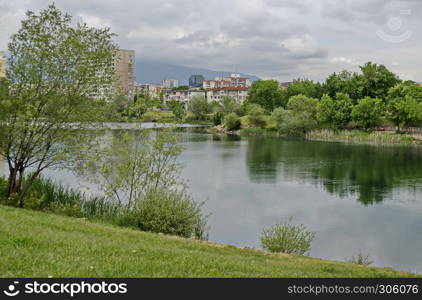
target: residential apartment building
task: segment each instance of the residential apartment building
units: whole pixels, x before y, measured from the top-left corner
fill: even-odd
[[[166,103],[169,101],[174,100],[180,102],[184,104],[186,109],[188,103],[193,97],[198,96],[205,97],[206,95],[205,91],[202,91],[198,89],[177,90],[173,89],[164,89],[162,90],[163,94],[164,103]]]
[[[217,77],[213,80],[205,80],[203,83],[203,87],[206,91],[207,102],[216,101],[221,101],[222,97],[229,96],[234,98],[241,103],[247,98],[248,90],[251,84],[249,78],[242,77],[238,74],[231,74],[231,77]]]
[[[6,60],[4,54],[4,52],[0,51],[0,78],[2,78],[6,76]]]
[[[130,100],[133,99],[135,94],[136,81],[136,77],[135,50],[127,50],[119,49],[115,54],[113,63],[117,77],[117,81],[115,89],[115,93],[128,96]]]
[[[203,86],[204,76],[202,75],[191,75],[189,78],[189,86],[194,87],[201,87]]]
[[[137,84],[136,87],[136,94],[147,94],[152,98],[159,98],[162,90],[163,88],[164,87],[160,85],[148,84]]]
[[[175,79],[165,79],[161,81],[161,85],[165,88],[170,88],[168,89],[174,88],[179,86],[179,81]]]
[[[204,80],[203,83],[203,88],[206,89],[220,88],[227,87],[238,87],[249,88],[251,84],[249,78],[240,77],[240,74],[231,74],[230,77],[217,77],[213,80]]]

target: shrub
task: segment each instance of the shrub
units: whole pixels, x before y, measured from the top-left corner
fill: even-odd
[[[347,261],[354,264],[363,265],[370,265],[374,262],[370,260],[370,255],[368,254],[365,256],[360,249],[356,257],[355,256],[351,256],[353,257]]]
[[[196,202],[184,191],[173,191],[162,189],[148,192],[143,199],[139,200],[133,210],[129,211],[122,216],[119,221],[119,225],[131,226],[138,227],[140,230],[181,236],[187,238],[191,237],[204,238],[206,219],[202,214],[201,209],[202,204]]]
[[[202,120],[206,119],[206,115],[211,112],[211,108],[209,104],[207,102],[206,98],[202,96],[195,96],[189,101],[188,106],[188,110],[194,115],[197,120]]]
[[[216,112],[215,112],[212,119],[214,126],[217,126],[222,124],[224,117],[223,113],[219,111],[218,111]]]
[[[238,115],[234,113],[230,113],[224,117],[224,127],[228,130],[236,130],[240,129],[241,123],[239,116],[236,116]]]
[[[271,252],[283,253],[292,254],[303,255],[310,250],[311,243],[315,236],[315,232],[307,231],[305,226],[303,224],[297,225],[293,225],[290,223],[292,219],[290,217],[289,222],[281,223],[277,224],[272,227],[268,229],[264,229],[262,235],[261,240],[261,244],[263,248]]]
[[[291,111],[286,110],[282,108],[278,108],[273,112],[272,116],[276,124],[277,130],[282,134],[290,135],[295,136],[300,136],[305,134],[309,131],[317,127],[317,123],[314,119],[310,117],[308,113],[304,112],[300,113],[295,113]]]
[[[311,118],[315,120],[316,120],[317,108],[318,100],[302,95],[297,95],[290,98],[287,105],[287,108],[295,114],[300,114],[305,113]]]
[[[259,105],[257,104],[250,104],[248,107],[248,118],[250,125],[252,125],[254,127],[264,127],[266,123],[264,119],[265,110]]]

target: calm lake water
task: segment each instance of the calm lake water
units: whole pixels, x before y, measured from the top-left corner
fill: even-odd
[[[192,193],[198,201],[207,200],[204,209],[209,214],[210,240],[245,247],[259,247],[259,239],[262,228],[270,226],[291,216],[294,222],[301,223],[317,233],[309,255],[315,257],[343,261],[360,252],[369,254],[375,265],[410,271],[422,272],[422,147],[378,146],[305,141],[298,139],[255,137],[242,138],[229,136],[223,137],[186,130],[178,133],[186,149],[180,158],[184,166],[183,175],[188,181]],[[67,170],[51,170],[46,174],[72,186],[79,186],[82,180]]]

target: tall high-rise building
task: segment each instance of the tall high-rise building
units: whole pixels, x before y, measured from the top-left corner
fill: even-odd
[[[6,75],[6,61],[4,56],[4,52],[0,51],[0,78],[5,77]]]
[[[161,81],[161,85],[165,88],[174,88],[179,86],[179,81],[175,79],[164,79]]]
[[[135,50],[127,50],[119,49],[116,53],[114,57],[114,66],[117,77],[118,77],[116,87],[115,94],[125,95],[129,97],[129,99],[133,99],[135,95],[136,76],[135,71]]]
[[[201,87],[203,86],[204,76],[202,75],[191,75],[189,78],[189,86],[194,87]]]

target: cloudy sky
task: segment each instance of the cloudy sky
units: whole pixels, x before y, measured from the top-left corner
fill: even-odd
[[[240,72],[286,81],[299,77],[321,80],[331,72],[344,69],[357,70],[357,66],[367,61],[382,63],[396,72],[403,78],[422,82],[422,37],[419,29],[422,24],[422,0],[210,0],[88,0],[58,0],[55,5],[73,15],[75,21],[83,21],[93,26],[107,26],[120,36],[116,39],[121,48],[136,50],[138,61],[155,61],[222,71],[231,71],[236,69]],[[52,0],[0,0],[0,49],[6,49],[9,37],[18,28],[26,10],[37,11],[47,6]]]

